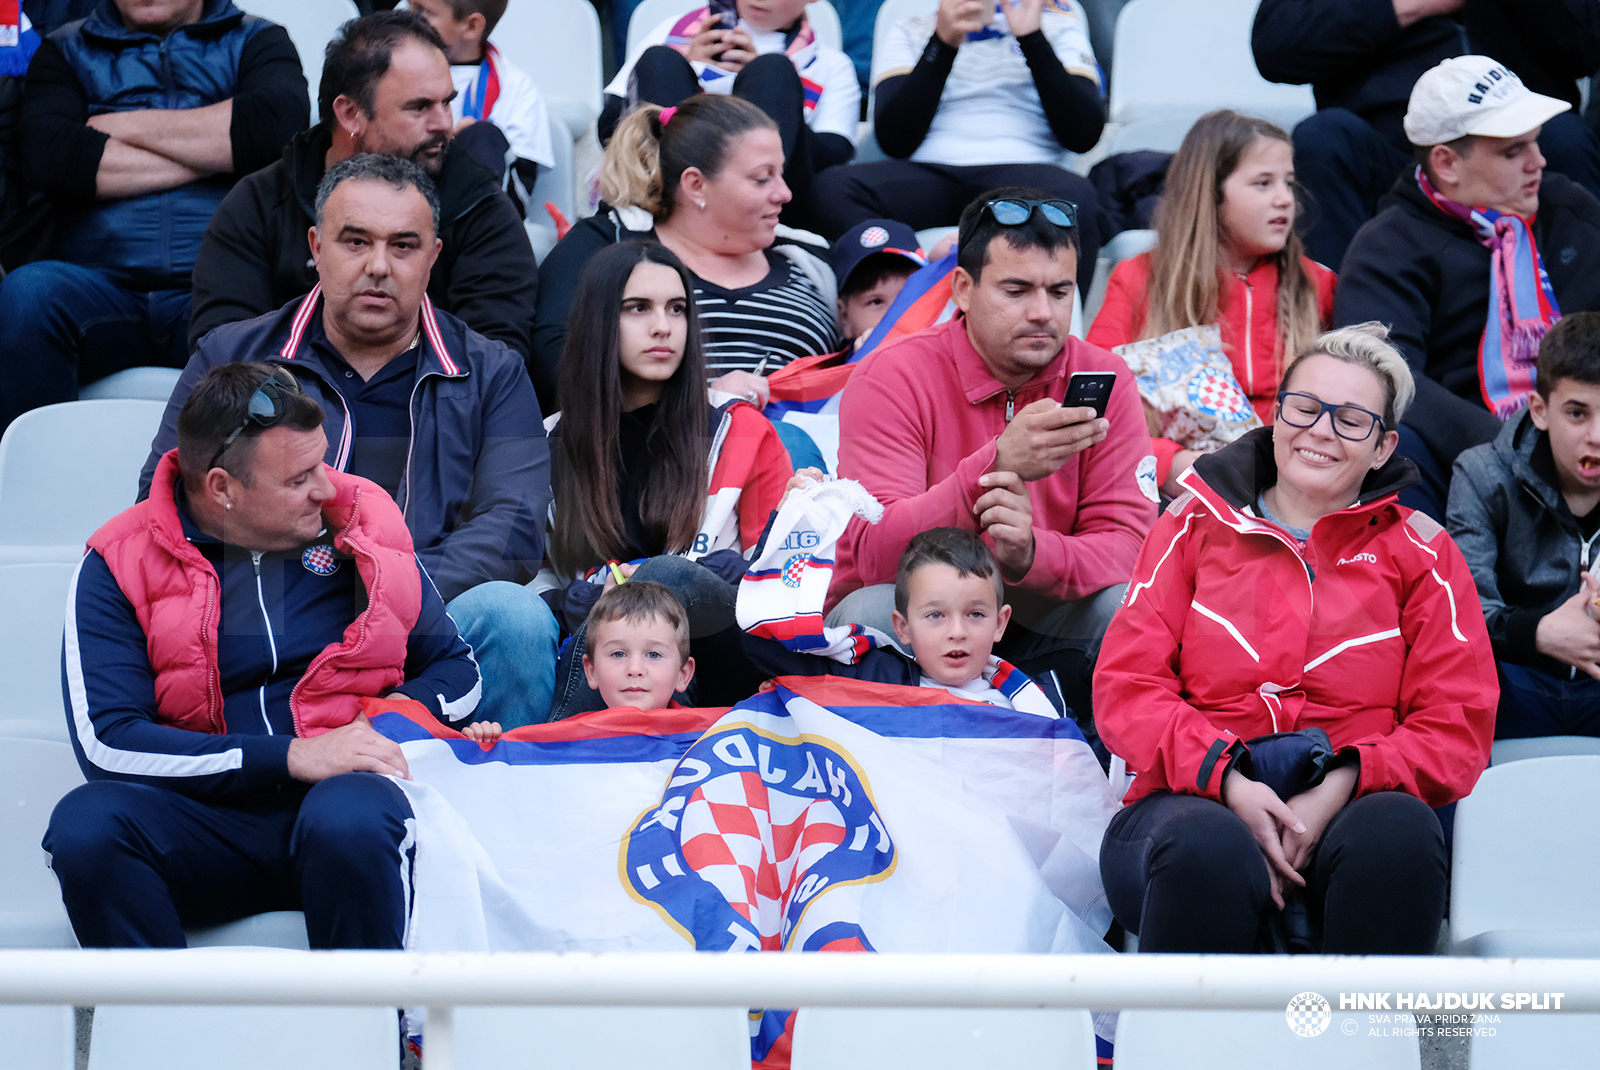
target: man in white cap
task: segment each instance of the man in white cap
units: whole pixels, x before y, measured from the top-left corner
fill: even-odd
[[[1539,340],[1563,312],[1600,309],[1600,200],[1562,175],[1547,172],[1538,144],[1541,125],[1570,108],[1566,102],[1531,92],[1512,71],[1486,56],[1463,56],[1444,61],[1417,80],[1403,124],[1418,163],[1380,203],[1380,213],[1357,232],[1343,263],[1335,302],[1334,327],[1378,319],[1386,325],[1417,376],[1417,399],[1400,427],[1400,452],[1418,462],[1424,484],[1401,500],[1441,520],[1452,463],[1463,449],[1493,439],[1505,418],[1521,410],[1532,391]]]

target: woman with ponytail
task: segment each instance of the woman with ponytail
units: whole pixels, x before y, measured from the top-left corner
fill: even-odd
[[[530,371],[545,411],[554,410],[556,374],[585,263],[605,246],[633,238],[652,238],[673,252],[689,271],[712,387],[763,405],[768,394],[760,371],[772,371],[800,357],[839,349],[834,283],[823,246],[812,247],[776,238],[779,214],[791,196],[783,178],[784,156],[776,125],[758,107],[740,98],[700,94],[671,109],[642,104],[619,123],[599,167],[603,211],[574,225],[542,265]]]
[[[1201,117],[1189,131],[1169,168],[1163,197],[1152,221],[1159,236],[1155,249],[1118,265],[1111,275],[1106,295],[1086,340],[1106,349],[1192,327],[1216,323],[1235,375],[1264,422],[1270,423],[1286,358],[1302,350],[1331,321],[1335,273],[1305,257],[1295,226],[1297,211],[1290,137],[1282,128],[1264,120],[1221,109]],[[1175,481],[1199,455],[1169,440],[1157,438],[1158,481],[1169,495],[1176,489]]]
[[[631,240],[603,249],[590,260],[581,279],[557,379],[561,412],[551,431],[555,502],[548,548],[555,576],[568,584],[561,608],[566,628],[576,634],[557,671],[554,718],[599,707],[581,672],[583,622],[603,591],[631,577],[669,587],[689,611],[692,656],[707,669],[697,682],[701,702],[728,704],[752,692],[761,680],[744,668],[733,610],[737,584],[745,569],[744,551],[754,546],[793,472],[775,427],[744,399],[711,408],[704,384],[704,359],[688,272],[676,256],[657,242]]]

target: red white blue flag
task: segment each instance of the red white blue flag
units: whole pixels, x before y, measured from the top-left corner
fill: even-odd
[[[937,689],[874,684],[831,677],[785,677],[773,689],[725,710],[610,710],[514,730],[488,751],[438,723],[418,704],[366,700],[379,730],[402,743],[414,780],[401,783],[416,813],[416,865],[407,948],[419,951],[534,950],[872,951],[1089,953],[1110,951],[1099,937],[1111,920],[1096,864],[1101,836],[1118,804],[1075,724],[963,700]],[[752,1014],[752,1060],[760,1067],[787,1066],[790,1010]]]

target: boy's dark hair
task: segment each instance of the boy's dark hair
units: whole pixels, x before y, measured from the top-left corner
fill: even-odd
[[[1537,360],[1537,391],[1547,401],[1560,380],[1567,379],[1590,385],[1600,385],[1600,312],[1585,311],[1567,314],[1549,330],[1540,344]]]
[[[273,426],[284,426],[297,431],[311,431],[323,425],[324,413],[318,402],[302,393],[289,370],[269,364],[240,362],[217,365],[198,381],[182,407],[176,425],[179,465],[187,490],[198,494],[213,457],[236,430],[240,434],[218,459],[218,465],[247,486],[253,485],[252,457],[255,443],[264,428],[246,418],[249,402],[258,389],[276,372],[279,381],[294,388],[283,394],[284,416]]]
[[[913,538],[898,562],[895,583],[895,607],[902,614],[906,614],[909,603],[909,581],[914,572],[927,565],[943,564],[954,568],[961,579],[973,575],[993,581],[997,609],[1004,601],[1003,581],[998,563],[988,547],[977,534],[953,527],[941,527],[922,532]]]
[[[619,584],[601,595],[588,614],[587,623],[591,632],[595,625],[614,621],[641,622],[652,617],[659,617],[666,621],[676,632],[680,657],[686,661],[690,654],[690,629],[686,609],[670,589],[661,584],[648,581],[631,581]]]
[[[1048,221],[1038,209],[1033,210],[1026,221],[1014,226],[1005,226],[996,221],[992,212],[984,210],[988,202],[1001,199],[1024,200],[1044,200],[1059,199],[1040,189],[1024,187],[1005,187],[982,194],[967,205],[959,219],[957,264],[976,282],[989,260],[989,251],[994,238],[1004,236],[1013,249],[1039,248],[1051,253],[1060,248],[1078,249],[1078,227],[1062,228]]]
[[[894,277],[905,279],[919,269],[917,264],[897,253],[874,253],[858,263],[840,289],[838,295],[841,299],[847,299],[855,295],[870,290],[886,279]]]
[[[346,22],[327,45],[318,94],[318,115],[320,123],[334,122],[333,101],[343,94],[354,100],[368,118],[375,116],[375,85],[390,68],[393,50],[410,37],[443,53],[447,50],[438,34],[419,12],[406,11],[381,11]]]
[[[459,23],[473,13],[483,14],[485,21],[483,39],[487,39],[503,16],[507,6],[507,0],[449,0],[453,16]]]

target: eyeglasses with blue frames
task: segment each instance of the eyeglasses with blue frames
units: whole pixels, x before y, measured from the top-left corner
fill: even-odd
[[[291,373],[280,366],[253,393],[247,405],[246,412],[238,427],[230,434],[213,456],[207,470],[217,467],[221,458],[239,437],[252,423],[264,431],[271,428],[283,419],[287,407],[283,399],[286,395],[302,393],[300,386]]]
[[[1027,222],[1035,210],[1039,211],[1047,221],[1056,226],[1066,228],[1075,226],[1078,208],[1073,202],[1056,199],[1041,200],[1021,199],[996,199],[985,202],[985,206],[997,223],[1006,226],[1020,226]]]
[[[1286,391],[1278,393],[1279,415],[1287,425],[1303,428],[1312,427],[1326,411],[1331,414],[1331,427],[1338,437],[1354,442],[1361,442],[1368,439],[1376,427],[1388,428],[1381,416],[1355,405],[1327,403],[1310,394]]]

